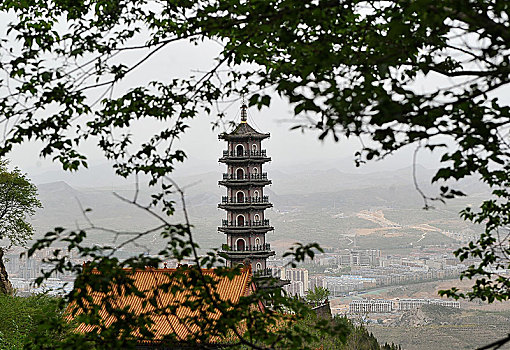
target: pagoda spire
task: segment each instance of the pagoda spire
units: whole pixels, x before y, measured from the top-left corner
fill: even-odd
[[[241,123],[247,123],[247,106],[245,102],[244,93],[242,96],[241,114]]]

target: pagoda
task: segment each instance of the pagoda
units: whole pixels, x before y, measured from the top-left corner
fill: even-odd
[[[218,230],[226,235],[227,243],[223,245],[222,251],[227,255],[227,266],[235,266],[239,264],[251,264],[252,271],[261,276],[271,275],[270,271],[266,265],[267,258],[275,254],[266,240],[266,233],[274,229],[265,216],[265,209],[272,207],[268,197],[264,192],[264,187],[271,183],[263,169],[263,164],[271,160],[266,154],[266,150],[262,149],[262,141],[270,137],[270,133],[260,133],[247,123],[247,107],[243,100],[241,108],[241,121],[232,132],[219,134],[219,139],[227,141],[227,147],[219,161],[226,164],[227,170],[219,184],[226,187],[226,193],[218,207],[226,211],[226,216]]]

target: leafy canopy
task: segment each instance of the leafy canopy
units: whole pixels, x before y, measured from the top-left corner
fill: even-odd
[[[307,301],[316,304],[320,304],[326,301],[330,295],[330,291],[327,289],[323,287],[314,286],[314,289],[310,289],[307,293],[306,298]]]
[[[0,156],[7,154],[13,147],[28,140],[42,140],[41,155],[54,157],[67,169],[74,170],[87,165],[87,158],[80,148],[83,142],[93,140],[109,159],[114,160],[117,173],[122,176],[143,173],[151,175],[151,185],[160,187],[149,208],[159,211],[162,204],[165,216],[174,212],[173,203],[166,200],[174,188],[164,179],[186,155],[172,143],[187,129],[189,120],[203,112],[224,115],[221,109],[214,110],[217,102],[251,91],[249,104],[261,107],[270,105],[273,92],[288,100],[295,110],[297,128],[317,130],[320,138],[357,137],[363,145],[355,156],[358,163],[380,158],[410,144],[439,152],[443,164],[432,180],[440,183],[475,175],[492,188],[492,194],[479,209],[466,208],[461,215],[466,219],[486,226],[479,239],[456,252],[461,260],[471,257],[480,258],[480,263],[469,267],[462,276],[477,279],[473,290],[464,295],[453,289],[445,294],[491,301],[509,299],[510,280],[492,268],[510,267],[509,248],[498,239],[509,222],[509,149],[507,139],[510,108],[496,96],[509,82],[509,2],[502,0],[444,0],[354,1],[338,0],[308,1],[294,0],[126,1],[6,1],[0,3],[0,12],[15,16],[0,43],[0,68],[3,72],[0,103],[5,131]],[[116,84],[179,40],[198,44],[203,40],[214,40],[222,45],[215,67],[202,75],[156,80],[121,93],[115,90]],[[189,223],[177,227],[163,222],[164,234],[170,241],[169,256],[191,256],[196,246],[193,242]],[[158,120],[166,126],[139,145],[134,144],[129,129],[137,120]],[[434,199],[442,200],[464,194],[444,184],[437,198],[425,198],[427,204]],[[94,261],[104,263],[97,252],[81,248],[84,255],[93,254]],[[129,64],[126,55],[134,52],[140,55],[136,62]],[[75,233],[75,239],[82,239],[82,233]]]
[[[35,214],[36,209],[41,207],[41,203],[37,198],[37,188],[20,170],[16,168],[11,171],[8,170],[6,160],[0,163],[0,239],[5,239],[9,241],[10,245],[24,245],[32,236],[33,232],[33,228],[28,219],[30,216]]]
[[[0,308],[2,311],[2,316],[0,320],[0,348],[5,349],[20,350],[31,339],[31,335],[36,331],[42,333],[39,335],[48,338],[58,339],[71,330],[69,326],[64,329],[58,330],[54,328],[43,330],[38,328],[38,324],[43,320],[54,319],[61,319],[63,316],[63,311],[57,298],[41,295],[26,297],[20,297],[0,294]]]

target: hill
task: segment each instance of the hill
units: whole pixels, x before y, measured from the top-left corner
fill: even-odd
[[[290,174],[277,171],[270,173],[274,183],[265,190],[275,206],[266,213],[276,231],[268,235],[268,240],[274,243],[276,248],[284,249],[295,241],[308,242],[312,239],[327,247],[344,248],[353,246],[353,237],[360,248],[405,249],[413,245],[448,244],[456,242],[454,238],[444,234],[445,230],[475,234],[479,229],[461,220],[457,214],[466,205],[476,205],[486,194],[483,187],[472,178],[459,183],[460,188],[468,188],[472,196],[441,204],[434,210],[423,211],[423,200],[413,184],[412,167],[385,172],[353,175],[334,169],[323,171],[306,170]],[[95,226],[127,231],[144,230],[159,223],[145,211],[120,200],[116,195],[132,198],[134,194],[134,186],[127,184],[116,187],[72,187],[64,181],[37,185],[43,207],[32,220],[37,233],[41,235],[54,227],[81,228],[89,226],[88,218]],[[219,247],[224,241],[224,235],[217,232],[217,227],[225,214],[216,207],[225,190],[216,184],[221,175],[215,171],[175,179],[185,190],[187,204],[196,239],[203,248]],[[94,243],[108,242],[112,237],[97,230],[92,235]],[[143,241],[150,248],[157,249],[160,244],[156,234]],[[148,203],[150,192],[148,188],[142,187],[139,194],[141,204]],[[419,186],[432,193],[435,189],[423,180]],[[426,178],[431,174],[430,170],[419,168],[420,177]],[[169,220],[176,223],[183,218],[178,209],[178,214]],[[93,209],[86,217],[82,214],[84,207]],[[383,219],[374,219],[374,215],[382,215]],[[173,198],[179,204],[179,197]]]
[[[385,326],[375,325],[370,325],[366,328],[375,335],[379,342],[392,341],[401,345],[404,350],[418,350],[441,349],[447,344],[449,349],[474,349],[490,343],[504,337],[508,332],[507,326],[510,319],[510,312],[491,312],[475,310],[460,310],[431,305],[425,305],[421,309],[405,312],[401,318]],[[502,349],[510,349],[510,344],[506,344]]]

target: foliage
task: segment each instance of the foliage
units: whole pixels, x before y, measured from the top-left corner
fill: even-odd
[[[16,168],[11,171],[7,170],[7,162],[3,161],[0,164],[0,239],[7,239],[11,245],[24,245],[31,237],[33,233],[33,228],[31,224],[28,220],[28,217],[35,214],[35,210],[41,207],[41,203],[37,198],[37,188],[31,183],[29,179]]]
[[[0,348],[9,350],[22,349],[25,343],[30,340],[34,333],[38,328],[38,324],[44,320],[62,318],[63,311],[60,301],[56,298],[43,295],[24,297],[11,296],[2,294],[0,297],[0,308],[1,312],[0,323]],[[45,332],[40,334],[48,338],[60,338],[63,334],[58,332],[54,329],[50,329]],[[69,330],[69,326],[65,329]]]
[[[0,12],[16,15],[1,43],[0,67],[5,73],[0,100],[5,130],[1,157],[18,144],[32,140],[42,141],[41,155],[60,161],[64,169],[75,170],[88,164],[80,145],[93,139],[108,159],[113,159],[119,176],[143,173],[151,176],[151,185],[160,187],[149,206],[153,215],[171,215],[175,209],[169,197],[173,189],[164,178],[187,156],[183,150],[175,149],[173,141],[187,129],[189,120],[203,112],[212,113],[216,102],[250,91],[258,91],[249,97],[250,104],[261,108],[271,103],[271,90],[290,101],[298,118],[296,128],[319,130],[319,138],[357,137],[362,141],[362,149],[355,154],[358,164],[387,155],[411,144],[426,149],[440,153],[443,164],[432,180],[441,184],[441,193],[436,197],[423,196],[427,208],[431,200],[443,200],[464,194],[444,182],[476,175],[493,189],[493,198],[486,200],[478,210],[468,208],[461,213],[465,219],[486,225],[479,240],[456,252],[461,261],[474,256],[482,261],[470,267],[463,273],[466,278],[478,278],[472,291],[463,294],[454,289],[443,294],[494,301],[509,298],[510,279],[493,272],[496,267],[510,267],[504,229],[510,222],[509,161],[510,151],[507,141],[510,108],[496,97],[496,90],[509,83],[509,3],[502,0],[445,0],[353,1],[239,0],[180,1],[116,0],[19,2],[6,0],[0,4]],[[161,79],[120,92],[114,90],[118,83],[155,55],[179,41],[198,43],[203,40],[213,40],[221,44],[216,67],[198,77]],[[213,254],[199,261],[191,234],[191,224],[171,225],[163,217],[161,227],[140,233],[125,233],[131,241],[148,232],[162,231],[170,243],[161,256],[182,258],[194,256],[199,267],[217,261]],[[59,238],[94,261],[91,265],[105,273],[119,272],[118,268],[147,262],[141,256],[123,265],[108,255],[111,248],[88,248],[80,244],[85,233],[73,232],[70,238],[61,230],[50,234],[41,244],[48,245]],[[136,144],[128,130],[140,120],[158,120],[165,126],[147,141]],[[259,332],[260,341],[270,347],[281,338]],[[57,269],[81,270],[56,257]],[[293,252],[297,261],[314,250],[306,245],[303,250]],[[126,55],[139,52],[139,60],[128,66]],[[84,280],[84,288],[95,284]]]
[[[37,198],[37,189],[17,167],[11,171],[7,170],[8,161],[0,161],[0,239],[9,242],[9,247],[13,245],[24,245],[33,233],[33,227],[27,218],[35,213],[36,208],[41,207],[41,204]],[[0,246],[0,294],[7,294],[12,292],[12,288],[8,279],[8,275],[3,262],[4,248]]]
[[[179,316],[180,322],[201,331],[193,332],[186,338],[179,338],[172,334],[157,340],[165,346],[188,345],[193,348],[207,348],[212,344],[222,343],[231,346],[246,346],[252,348],[272,348],[276,346],[292,349],[311,349],[311,344],[318,341],[318,334],[343,331],[324,323],[315,323],[311,329],[302,327],[297,321],[311,313],[307,305],[296,299],[286,297],[279,288],[274,287],[272,278],[254,276],[255,284],[261,283],[266,287],[257,289],[248,296],[244,296],[235,304],[228,300],[224,300],[215,292],[218,281],[214,276],[204,275],[203,269],[225,264],[223,257],[213,252],[201,257],[196,252],[197,245],[193,242],[189,221],[185,225],[169,223],[164,217],[159,217],[163,224],[155,228],[167,241],[167,246],[161,248],[157,257],[151,257],[143,254],[121,261],[112,255],[128,241],[116,246],[91,246],[85,241],[86,231],[70,231],[60,228],[48,233],[31,247],[28,253],[29,257],[43,247],[60,246],[46,262],[53,264],[53,269],[45,271],[35,282],[41,283],[56,272],[69,271],[77,275],[72,292],[66,295],[65,299],[69,304],[68,315],[74,319],[75,324],[91,326],[93,330],[86,332],[74,332],[57,341],[43,337],[35,337],[28,348],[75,349],[128,349],[135,348],[140,338],[149,341],[155,338],[151,315],[176,315],[177,307],[184,306],[195,313]],[[131,276],[132,270],[158,266],[162,260],[176,257],[181,260],[191,254],[196,265],[182,267],[171,273],[169,282],[150,288],[137,286]],[[149,313],[136,313],[131,310],[116,307],[115,295],[120,295],[145,298],[145,302],[156,307]],[[315,244],[310,248],[299,244],[288,256],[293,257],[290,263],[295,264],[308,256],[307,249],[319,249]],[[157,301],[161,290],[179,295],[180,305],[163,305]],[[241,272],[240,267],[234,268],[215,268],[215,275],[233,278]],[[43,329],[54,328],[63,329],[68,319],[42,324]],[[69,260],[72,251],[79,260],[89,259],[86,265],[76,265]],[[114,322],[104,322],[104,309],[113,317]],[[259,303],[273,306],[260,312]],[[221,315],[216,319],[208,317],[210,312]],[[135,239],[147,233],[141,232],[129,239]],[[100,300],[92,299],[93,295],[101,295]],[[149,204],[144,210],[152,211]],[[161,322],[171,322],[168,318]]]
[[[311,303],[316,304],[320,304],[326,301],[330,295],[330,291],[327,288],[315,286],[313,290],[308,290],[306,297],[306,300]]]
[[[314,325],[318,323],[322,323],[333,328],[337,328],[340,332],[325,332],[317,335],[320,340],[311,344],[312,348],[324,350],[332,349],[339,350],[355,349],[362,350],[396,350],[400,348],[392,344],[388,344],[380,345],[375,337],[362,325],[356,325],[351,321],[345,317],[336,317],[332,319],[324,319],[318,318],[315,314],[311,314],[298,322],[311,331],[316,332]]]

